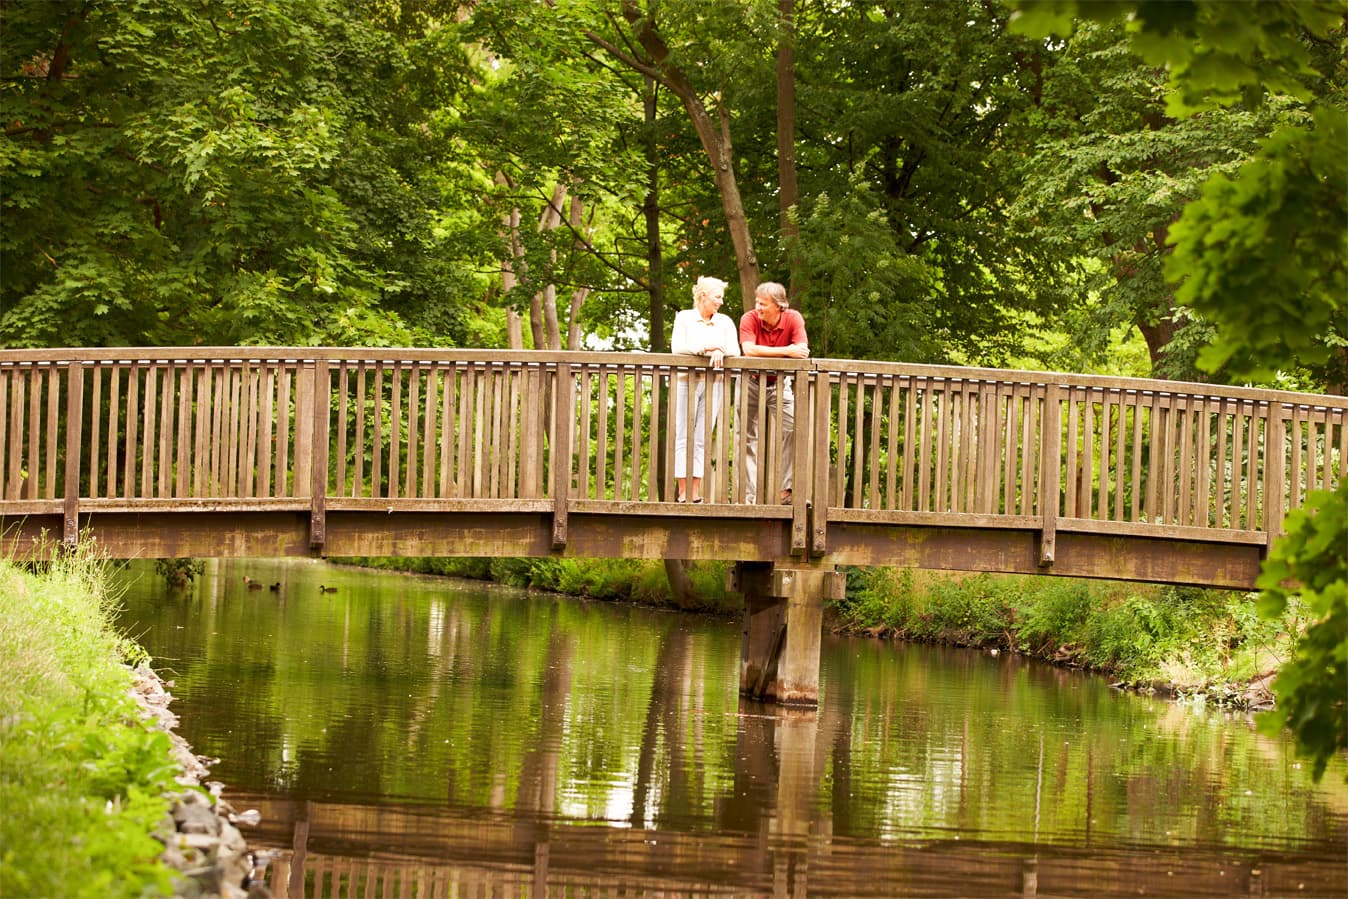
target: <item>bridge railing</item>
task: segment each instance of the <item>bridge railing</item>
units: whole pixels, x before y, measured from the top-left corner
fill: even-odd
[[[556,543],[564,543],[569,512],[790,518],[793,551],[827,552],[829,523],[972,526],[1036,530],[1048,561],[1058,530],[1262,543],[1311,488],[1334,486],[1348,475],[1348,398],[1146,380],[840,360],[732,360],[715,372],[699,357],[648,354],[325,348],[157,348],[0,351],[0,517],[64,513],[66,539],[74,539],[81,512],[162,510],[308,510],[318,544],[328,510],[508,511],[552,513]],[[714,415],[696,421],[692,402],[683,414],[690,436],[700,427],[706,455],[702,507],[674,505],[675,431],[680,381],[694,395],[722,396]],[[787,505],[776,501],[786,459],[778,436],[789,423],[762,390],[750,405],[750,379],[771,379],[794,392],[794,491]],[[762,422],[756,491],[745,479],[749,422]],[[689,438],[683,467],[696,474]]]

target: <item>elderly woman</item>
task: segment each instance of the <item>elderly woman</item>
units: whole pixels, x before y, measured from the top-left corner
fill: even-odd
[[[672,353],[708,356],[712,368],[721,369],[726,356],[740,356],[737,328],[729,317],[717,311],[722,304],[726,283],[718,278],[700,276],[693,289],[694,308],[678,312],[675,320],[671,347]],[[691,502],[702,502],[701,485],[704,467],[705,417],[709,414],[714,424],[722,398],[722,384],[719,378],[714,382],[710,404],[705,401],[706,378],[697,378],[693,393],[693,444]],[[676,377],[676,400],[674,466],[678,501],[683,502],[690,498],[687,489],[687,447],[689,420],[689,376],[685,373]]]

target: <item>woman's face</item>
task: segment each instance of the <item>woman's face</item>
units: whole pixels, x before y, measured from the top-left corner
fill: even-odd
[[[701,291],[695,304],[696,309],[704,319],[708,319],[715,314],[723,302],[723,291],[715,289]]]

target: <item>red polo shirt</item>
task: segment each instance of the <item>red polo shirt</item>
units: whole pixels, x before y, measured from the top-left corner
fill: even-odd
[[[748,342],[767,347],[783,347],[795,344],[808,344],[808,340],[803,317],[797,310],[789,309],[783,310],[776,328],[768,328],[755,309],[745,313],[740,319],[739,328],[739,336],[741,344]]]

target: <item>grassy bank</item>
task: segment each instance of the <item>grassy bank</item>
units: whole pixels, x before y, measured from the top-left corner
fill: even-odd
[[[159,859],[165,847],[150,834],[170,810],[166,796],[181,768],[171,758],[168,735],[144,722],[130,693],[131,673],[123,662],[142,660],[143,652],[112,629],[112,604],[97,562],[67,558],[37,575],[0,561],[0,810],[0,897],[134,897],[172,894],[172,873]]]
[[[671,589],[663,563],[658,561],[621,559],[433,558],[352,557],[330,561],[366,567],[490,581],[522,588],[543,590],[567,595],[716,614],[737,614],[742,607],[741,597],[726,590],[726,576],[729,565],[723,562],[694,562],[685,566],[692,587],[689,595],[677,598]]]
[[[901,569],[857,569],[849,572],[847,598],[833,609],[839,629],[894,639],[995,648],[1098,671],[1125,685],[1151,687],[1238,705],[1257,704],[1267,698],[1264,682],[1289,654],[1291,641],[1300,626],[1297,608],[1290,608],[1279,621],[1260,618],[1253,594],[1231,591],[1045,577],[994,575],[947,576]]]

